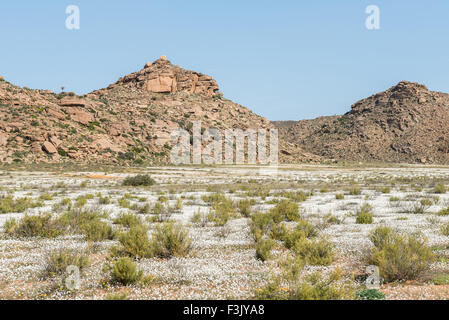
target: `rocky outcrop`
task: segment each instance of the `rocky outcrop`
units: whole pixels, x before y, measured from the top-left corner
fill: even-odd
[[[50,154],[54,154],[57,153],[57,149],[55,147],[51,142],[47,141],[45,141],[42,146],[43,150]]]
[[[449,163],[449,98],[449,94],[430,91],[424,85],[412,82],[402,81],[390,89],[354,103],[350,111],[343,116],[323,117],[312,120],[299,121],[293,126],[282,130],[281,136],[286,140],[296,144],[308,152],[327,158],[354,161],[372,161],[422,163]]]
[[[139,89],[157,93],[169,93],[182,92],[190,94],[194,94],[210,96],[216,95],[219,90],[218,84],[212,77],[193,71],[189,71],[173,65],[163,56],[152,63],[148,62],[143,69],[119,79],[119,81],[109,87],[112,88],[125,84]]]
[[[272,124],[266,119],[255,114],[245,107],[224,98],[218,92],[218,85],[213,78],[198,72],[185,70],[170,63],[164,56],[152,63],[147,63],[142,70],[123,77],[117,82],[107,87],[82,96],[71,93],[56,94],[47,90],[34,90],[15,86],[5,81],[0,81],[0,162],[53,162],[102,163],[128,165],[170,163],[171,135],[174,130],[181,128],[191,132],[193,121],[202,121],[202,128],[215,128],[223,132],[228,128],[250,129],[272,128]],[[280,141],[280,161],[303,161],[302,151],[293,144],[284,144]]]

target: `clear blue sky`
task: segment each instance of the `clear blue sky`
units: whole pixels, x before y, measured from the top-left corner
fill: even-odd
[[[214,76],[225,96],[272,120],[295,120],[346,113],[355,101],[388,88],[402,80],[414,81],[426,84],[432,90],[449,92],[449,0],[420,1],[408,0],[330,0],[290,1],[216,0],[127,1],[109,0],[55,1],[45,0],[35,1],[15,0],[0,2],[0,72],[8,81],[21,86],[59,91],[63,84],[67,90],[82,94],[108,85],[124,75],[141,69],[145,63],[165,54],[174,64]],[[70,31],[65,28],[65,7],[71,4],[78,5],[81,14],[80,30]],[[365,28],[365,8],[371,4],[380,6],[380,30],[370,31]]]

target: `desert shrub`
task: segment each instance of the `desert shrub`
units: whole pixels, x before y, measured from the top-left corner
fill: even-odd
[[[231,218],[236,216],[236,211],[233,204],[232,200],[226,198],[219,201],[213,201],[208,217],[209,221],[213,223],[218,226],[222,226],[226,224]]]
[[[449,224],[446,224],[442,226],[441,229],[440,228],[442,234],[446,236],[449,236]]]
[[[148,203],[144,203],[146,204],[143,204],[137,207],[136,210],[139,214],[146,214],[150,213],[151,209],[151,205]]]
[[[5,196],[7,197],[0,196],[0,214],[11,213],[20,213],[24,212],[28,209],[42,206],[42,203],[38,202],[34,202],[31,198],[19,198],[15,199],[11,196]]]
[[[120,255],[124,255],[135,258],[149,258],[153,256],[146,228],[142,226],[134,226],[126,233],[120,235],[119,240],[122,247],[118,250],[120,250]]]
[[[445,273],[441,274],[438,274],[432,278],[432,279],[430,282],[435,285],[449,285],[449,274]]]
[[[372,224],[373,222],[373,214],[369,212],[362,212],[358,214],[356,218],[356,223],[359,224]]]
[[[119,216],[114,219],[113,223],[116,224],[122,225],[126,227],[130,228],[134,226],[141,225],[142,223],[142,221],[139,216],[134,215],[136,214],[128,213],[121,213]]]
[[[249,199],[245,199],[238,202],[238,208],[242,216],[247,217],[249,217],[251,213],[251,202]]]
[[[368,264],[379,266],[381,277],[387,282],[416,279],[422,272],[426,270],[433,261],[435,257],[431,249],[423,238],[416,234],[402,234],[395,232],[390,228],[386,227],[378,227],[371,233],[370,238],[374,245],[367,259]]]
[[[85,210],[78,208],[73,209],[63,213],[58,220],[62,224],[68,227],[70,231],[77,234],[81,234],[85,235],[87,241],[94,241],[111,240],[114,238],[115,234],[110,225],[100,219],[106,216],[97,211],[93,210]]]
[[[256,242],[256,258],[262,261],[265,261],[271,258],[271,251],[275,245],[275,241],[269,238],[265,239],[260,239],[260,240]]]
[[[192,249],[192,239],[189,237],[188,232],[181,224],[168,222],[157,226],[155,231],[153,234],[151,242],[151,249],[154,255],[160,257],[164,258],[168,258],[173,256],[178,257],[182,257],[187,255]]]
[[[338,268],[325,278],[322,273],[318,272],[306,276],[302,276],[303,262],[299,260],[292,262],[287,262],[282,268],[282,274],[272,277],[265,286],[256,290],[255,295],[255,299],[268,300],[346,300],[355,298],[354,289],[351,283],[344,279],[341,272]]]
[[[208,214],[204,212],[201,212],[199,208],[198,210],[192,217],[191,222],[195,224],[198,224],[204,227],[205,226],[206,226],[209,221],[208,220]]]
[[[151,186],[155,184],[156,183],[154,179],[153,179],[148,175],[137,175],[135,176],[131,176],[124,179],[123,184],[125,186]]]
[[[164,213],[166,210],[166,208],[163,203],[159,202],[156,202],[153,207],[153,214],[159,215]]]
[[[128,296],[126,292],[123,292],[119,293],[113,293],[106,295],[105,300],[112,300],[116,301],[121,300],[129,300]]]
[[[336,200],[343,200],[344,199],[344,195],[345,194],[339,193],[335,195]]]
[[[48,193],[43,193],[45,194],[41,194],[39,197],[39,200],[46,201],[48,201],[53,200],[53,196],[52,195]]]
[[[414,204],[410,212],[414,214],[424,214],[432,205],[432,201],[429,199],[421,199],[421,200]]]
[[[381,300],[385,299],[386,296],[383,293],[376,289],[362,289],[356,292],[356,297],[361,300]]]
[[[66,270],[68,266],[73,265],[78,267],[80,271],[86,267],[90,264],[88,256],[83,252],[75,250],[67,249],[61,249],[52,252],[48,255],[45,270],[44,272],[46,276],[52,277],[56,275],[63,274]]]
[[[324,216],[323,217],[323,221],[324,227],[329,226],[327,225],[339,224],[343,223],[343,220],[345,219],[341,219],[334,215],[330,213],[329,213]]]
[[[371,211],[372,209],[371,205],[370,205],[367,203],[366,203],[357,211],[356,216],[356,223],[359,224],[371,224],[373,221],[373,215]]]
[[[262,213],[256,212],[251,217],[251,231],[253,235],[255,240],[258,241],[263,235],[267,235],[268,237],[273,238],[273,233],[276,228],[277,224],[273,221],[273,216],[269,213]]]
[[[75,201],[75,207],[80,208],[81,208],[85,205],[86,205],[88,200],[92,199],[95,197],[91,194],[84,194],[86,195],[81,195],[76,198]]]
[[[125,208],[129,208],[131,207],[131,203],[130,200],[125,197],[124,197],[117,199],[117,202],[120,207]]]
[[[305,193],[304,191],[300,190],[295,192],[293,191],[283,191],[273,195],[275,196],[279,196],[295,202],[303,202],[307,200],[310,197],[311,193]]]
[[[380,192],[385,194],[389,194],[391,191],[390,187],[386,186],[384,188],[383,186],[380,190]]]
[[[115,236],[115,233],[112,228],[109,224],[103,221],[99,220],[95,220],[88,223],[83,224],[80,228],[82,234],[84,234],[87,241],[92,241],[94,242],[106,240],[113,240]]]
[[[99,197],[99,204],[106,205],[111,203],[111,199],[108,197]]]
[[[283,200],[280,202],[274,207],[269,210],[269,214],[270,214],[274,222],[279,223],[282,221],[298,221],[300,218],[299,207],[297,203],[287,200]]]
[[[436,185],[433,190],[433,193],[439,194],[443,194],[447,192],[446,186],[444,184],[440,183]]]
[[[126,257],[122,257],[115,261],[113,263],[111,270],[111,281],[115,283],[119,283],[125,285],[125,286],[139,282],[143,277],[143,272],[138,269],[136,264],[130,258]]]
[[[176,210],[181,211],[183,206],[183,200],[180,198],[178,198],[175,205]]]
[[[393,196],[389,198],[389,201],[392,202],[396,202],[400,201],[400,198],[396,196]]]
[[[284,241],[284,245],[289,249],[295,246],[295,243],[300,240],[304,238],[313,238],[317,236],[318,235],[318,231],[316,227],[312,224],[309,222],[302,220],[301,219],[292,231],[288,231],[283,234],[282,239]]]
[[[442,216],[446,216],[449,215],[449,207],[444,209],[443,209],[438,212],[438,215]]]
[[[332,264],[334,257],[333,245],[325,239],[312,240],[305,238],[299,238],[294,244],[291,248],[294,253],[297,257],[302,259],[306,264],[311,265],[322,265],[326,266]]]
[[[361,193],[361,189],[358,187],[351,187],[348,191],[350,195],[360,195]]]
[[[26,215],[19,221],[14,220],[10,220],[5,227],[6,232],[11,235],[22,237],[38,237],[53,238],[58,236],[63,233],[65,228],[56,220],[52,218],[51,214],[45,214],[41,215],[33,216]]]

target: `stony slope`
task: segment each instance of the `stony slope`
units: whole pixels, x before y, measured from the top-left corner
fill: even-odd
[[[426,163],[449,163],[449,94],[429,91],[424,85],[404,81],[386,91],[379,93],[355,103],[350,111],[343,116],[323,117],[312,120],[299,121],[293,126],[280,128],[282,138],[313,154],[329,159],[341,159],[353,161],[368,161]]]
[[[192,121],[200,119],[204,128],[213,127],[222,130],[229,128],[273,128],[272,124],[266,119],[255,114],[248,109],[222,97],[217,83],[212,77],[193,71],[189,71],[173,65],[164,56],[152,63],[147,63],[142,70],[125,76],[106,88],[81,96],[70,93],[56,94],[47,90],[34,90],[15,86],[0,78],[0,162],[57,162],[70,161],[84,163],[122,163],[126,164],[169,163],[170,134],[174,129],[181,128],[190,130]],[[295,159],[308,160],[299,150],[289,143],[280,143],[280,159],[290,162]]]

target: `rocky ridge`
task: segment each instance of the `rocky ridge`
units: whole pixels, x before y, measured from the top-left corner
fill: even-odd
[[[127,165],[169,163],[169,154],[171,147],[170,135],[173,130],[181,128],[191,131],[193,121],[201,121],[203,128],[216,128],[220,130],[239,128],[243,130],[250,128],[272,128],[270,121],[253,113],[248,109],[223,97],[216,82],[212,77],[193,71],[186,70],[174,65],[163,56],[152,63],[147,63],[142,70],[125,76],[107,87],[82,96],[65,92],[57,94],[48,90],[35,90],[16,86],[0,78],[0,162],[45,162],[122,163]],[[318,157],[307,155],[290,143],[280,141],[280,160],[287,162],[297,159],[308,161]]]
[[[340,116],[322,117],[312,120],[298,121],[296,124],[279,129],[281,138],[311,153],[324,158],[341,160],[422,163],[436,163],[449,164],[449,94],[438,92],[429,91],[427,87],[417,83],[402,81],[392,88],[356,102],[348,113]]]

